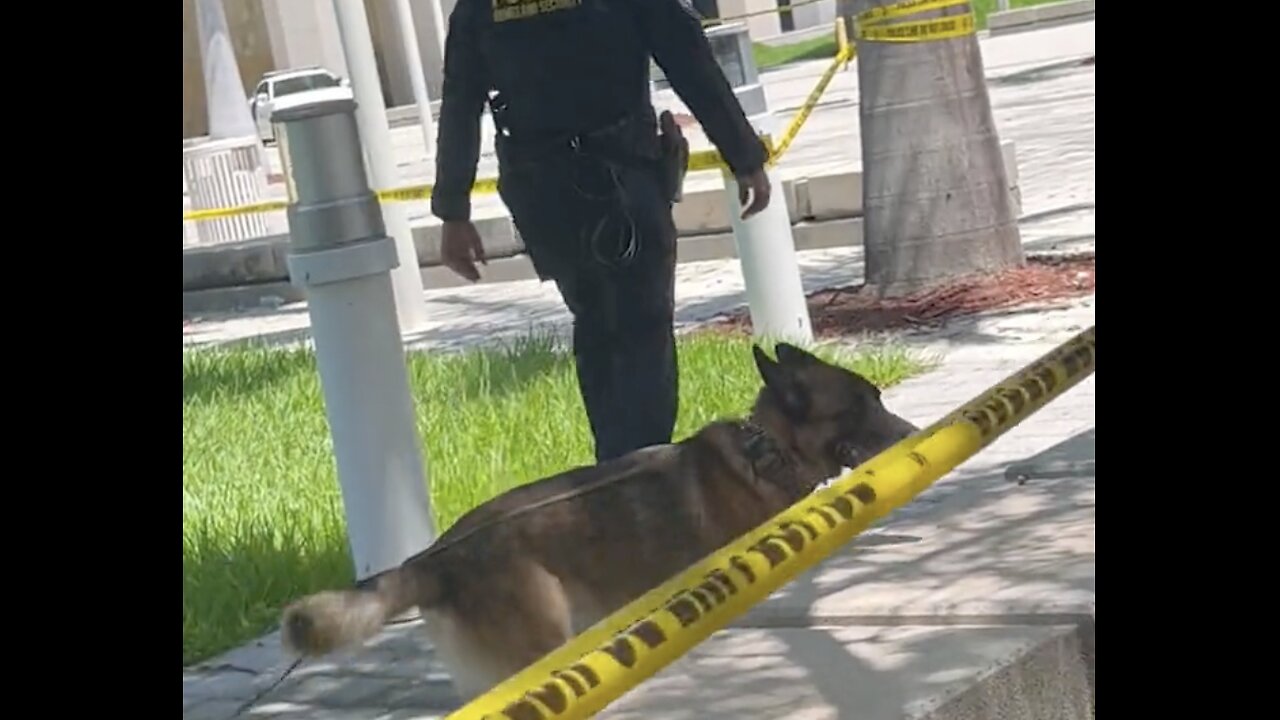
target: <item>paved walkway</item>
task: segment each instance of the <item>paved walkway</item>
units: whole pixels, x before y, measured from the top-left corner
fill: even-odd
[[[1092,634],[1084,629],[1093,613],[1093,477],[1094,380],[1090,378],[1010,432],[909,505],[870,531],[862,540],[784,588],[764,604],[609,709],[602,718],[701,718],[853,717],[874,720],[902,717],[903,709],[937,709],[969,696],[959,691],[987,682],[990,692],[1015,692],[1001,684],[1011,674],[1033,683],[1032,673],[1055,672],[1057,678],[1035,691],[1066,694],[1043,702],[1080,704],[1087,674],[1075,657],[1092,653]],[[350,657],[307,663],[247,712],[248,717],[311,718],[431,718],[443,716],[457,701],[413,623],[392,628],[365,650]],[[906,335],[908,344],[946,354],[941,367],[886,392],[886,404],[920,425],[929,423],[1094,322],[1093,297],[1054,307],[995,313],[954,322],[942,330]],[[273,683],[287,665],[274,634],[184,673],[184,719],[221,720]],[[1073,460],[1085,476],[1032,479],[1020,487],[1004,477],[1009,467],[1046,452]]]

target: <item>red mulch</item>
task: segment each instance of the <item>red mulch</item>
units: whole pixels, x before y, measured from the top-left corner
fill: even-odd
[[[993,274],[961,277],[919,292],[896,298],[878,299],[859,285],[820,291],[807,297],[814,331],[817,336],[846,335],[869,331],[879,331],[939,325],[953,318],[984,312],[1085,296],[1095,291],[1095,262],[1093,257],[1083,258],[1029,258],[1025,266]],[[749,313],[744,309],[711,322],[710,328],[731,332],[751,332]]]

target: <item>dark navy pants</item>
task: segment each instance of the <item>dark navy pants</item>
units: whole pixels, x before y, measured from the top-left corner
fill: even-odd
[[[656,162],[615,165],[571,155],[540,158],[539,162],[510,162],[501,154],[499,190],[540,278],[554,281],[574,319],[573,344],[579,387],[594,438],[597,461],[604,461],[645,446],[670,442],[678,408],[678,375],[673,325],[677,233]]]

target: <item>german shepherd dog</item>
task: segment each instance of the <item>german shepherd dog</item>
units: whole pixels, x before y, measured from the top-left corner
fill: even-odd
[[[763,383],[749,420],[715,421],[681,442],[644,448],[607,463],[576,468],[508,491],[466,513],[427,550],[349,590],[319,592],[293,603],[283,612],[282,633],[285,649],[307,657],[357,646],[376,635],[388,620],[418,607],[429,636],[463,700],[469,700],[526,667],[615,610],[784,510],[848,467],[855,467],[918,429],[883,406],[878,388],[860,375],[828,363],[793,345],[777,344],[775,362],[756,345],[752,351]]]

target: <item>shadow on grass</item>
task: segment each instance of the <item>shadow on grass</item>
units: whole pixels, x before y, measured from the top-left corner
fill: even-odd
[[[320,537],[288,530],[286,522],[277,527],[260,526],[239,531],[231,537],[207,527],[184,532],[183,575],[183,666],[205,660],[261,635],[264,631],[278,626],[280,610],[285,604],[319,588],[349,586],[353,580],[353,568],[345,534],[327,533]]]

